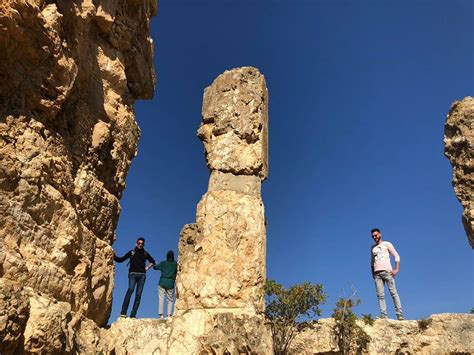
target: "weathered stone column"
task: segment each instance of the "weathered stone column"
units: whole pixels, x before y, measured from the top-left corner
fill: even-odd
[[[207,164],[211,172],[207,193],[202,198],[197,207],[196,223],[185,225],[182,230],[179,245],[179,270],[177,280],[177,298],[174,324],[169,346],[170,353],[178,352],[198,353],[202,351],[238,353],[242,349],[256,353],[271,353],[271,338],[263,320],[266,244],[266,234],[264,208],[261,196],[261,182],[268,176],[268,95],[264,77],[254,67],[243,67],[224,72],[204,92],[201,126],[198,131],[198,136],[204,143]]]
[[[261,181],[267,177],[268,167],[268,158],[267,135],[268,125],[267,104],[268,100],[264,77],[255,68],[246,67],[227,71],[221,75],[205,90],[203,103],[202,120],[197,136],[204,142],[207,164],[211,172],[208,190],[197,206],[197,217],[196,224],[187,225],[183,228],[179,247],[179,274],[177,282],[178,297],[176,307],[178,313],[192,309],[224,309],[249,312],[254,314],[263,311],[264,306],[263,293],[263,286],[265,279],[265,242],[266,238],[264,208],[260,193]]]
[[[469,243],[474,249],[474,98],[470,97],[466,97],[461,101],[457,101],[453,103],[448,114],[445,126],[444,142],[445,146],[445,155],[450,160],[453,170],[453,178],[452,183],[457,197],[463,207],[462,221],[468,238]]]

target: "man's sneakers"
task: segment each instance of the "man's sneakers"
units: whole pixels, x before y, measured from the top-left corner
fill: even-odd
[[[405,320],[403,316],[404,315],[397,315],[397,320],[401,321]]]
[[[118,317],[122,318],[126,318],[127,317],[126,314],[120,314],[120,316]]]

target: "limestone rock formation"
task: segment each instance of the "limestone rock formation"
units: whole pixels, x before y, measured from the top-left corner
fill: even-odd
[[[471,247],[474,248],[474,97],[466,97],[461,101],[457,101],[453,103],[448,114],[445,126],[444,140],[446,157],[450,160],[453,170],[453,178],[452,183],[457,197],[463,207],[462,221]]]
[[[202,198],[197,207],[196,223],[186,225],[182,230],[179,245],[179,266],[176,286],[177,290],[176,315],[170,339],[180,339],[169,342],[169,353],[234,352],[243,351],[265,353],[271,350],[270,334],[263,321],[264,297],[266,236],[264,208],[260,193],[261,183],[268,175],[268,96],[264,78],[255,67],[243,67],[222,73],[204,93],[202,120],[198,133],[204,144],[207,164],[211,172],[208,191]]]
[[[176,310],[172,319],[163,320],[120,319],[107,330],[92,327],[87,323],[78,331],[77,348],[81,353],[128,354],[133,353],[158,354],[272,354],[272,344],[270,331],[262,314],[264,308],[265,256],[266,233],[263,203],[260,195],[261,181],[268,175],[267,150],[267,91],[263,77],[256,68],[244,67],[225,72],[205,91],[203,107],[203,122],[198,132],[205,145],[207,160],[211,172],[208,191],[198,204],[196,223],[185,225],[180,236]]]
[[[74,349],[74,333],[82,321],[90,320],[101,326],[107,322],[111,308],[114,270],[111,245],[115,239],[115,230],[120,210],[119,199],[124,188],[126,175],[136,151],[140,132],[134,118],[132,105],[136,99],[152,97],[155,81],[152,59],[152,42],[149,36],[149,19],[157,12],[156,0],[87,0],[81,1],[7,0],[0,3],[0,158],[0,303],[0,335],[0,353],[7,354],[23,347],[25,352],[66,353]]]
[[[185,226],[181,234],[179,249],[179,272],[177,280],[177,314],[194,309],[216,309],[231,310],[237,313],[259,314],[264,309],[263,288],[266,276],[265,261],[265,248],[266,238],[264,208],[260,193],[261,181],[268,176],[268,96],[264,78],[256,68],[244,67],[224,72],[205,90],[203,102],[202,122],[197,134],[204,142],[207,164],[211,172],[208,191],[198,204],[196,224]]]
[[[195,310],[166,320],[154,319],[119,319],[108,329],[100,329],[82,321],[78,334],[76,352],[86,354],[101,353],[105,355],[146,354],[230,354],[234,355],[247,354],[272,354],[272,348],[261,335],[264,324],[255,321],[255,318],[243,315],[216,313],[211,316],[200,310]],[[371,338],[367,351],[368,354],[470,354],[474,353],[474,314],[438,314],[422,321],[376,320],[373,326],[358,322]],[[290,354],[335,354],[340,353],[335,337],[334,328],[334,320],[330,318],[314,321],[312,329],[307,329],[295,337],[290,349]]]
[[[372,339],[367,348],[369,354],[470,354],[474,352],[474,315],[468,314],[439,314],[433,315],[423,323],[415,320],[406,321],[386,320],[376,320],[373,326],[366,325],[362,322],[358,323]],[[315,323],[313,329],[309,329],[297,335],[292,344],[290,354],[323,354],[338,353],[339,349],[333,333],[334,319],[322,319]]]

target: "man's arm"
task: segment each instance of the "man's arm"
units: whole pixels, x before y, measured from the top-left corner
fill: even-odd
[[[149,265],[147,266],[146,267],[146,271],[152,267],[154,266],[155,262],[154,258],[149,254],[147,252],[147,260],[149,261]]]
[[[131,255],[131,251],[127,252],[123,257],[120,257],[116,256],[115,251],[114,254],[114,261],[121,263],[122,262],[128,259]]]
[[[372,248],[370,249],[371,259],[371,273],[373,278],[375,279],[374,264],[374,258],[372,250]]]
[[[399,272],[400,265],[400,261],[398,261],[400,260],[396,261],[396,265],[394,271],[393,269],[391,273],[393,277],[394,276]]]
[[[161,263],[156,264],[153,266],[154,270],[164,271],[162,270],[163,262],[159,262]]]
[[[395,267],[391,272],[392,276],[394,276],[399,272],[400,266],[400,257],[393,245],[390,243],[388,243],[387,247],[390,254],[394,256],[395,262]]]

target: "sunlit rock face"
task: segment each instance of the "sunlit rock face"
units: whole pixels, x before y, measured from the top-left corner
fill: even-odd
[[[453,169],[453,178],[452,183],[457,197],[463,207],[462,221],[467,235],[470,246],[474,248],[474,97],[466,97],[461,101],[457,101],[453,103],[447,117],[444,136],[445,154],[450,161]]]
[[[474,314],[436,314],[423,321],[410,320],[405,321],[389,320],[376,320],[372,326],[359,321],[358,323],[371,338],[367,348],[367,353],[375,355],[380,354],[472,354],[474,350]],[[334,331],[334,319],[322,319],[312,325],[314,326],[298,334],[291,345],[290,354],[338,354],[339,350]]]
[[[255,67],[243,67],[225,72],[216,78],[212,85],[206,88],[204,94],[201,125],[197,134],[204,144],[207,164],[211,172],[208,191],[202,198],[197,207],[196,223],[184,227],[181,234],[179,249],[179,273],[177,281],[177,314],[194,309],[222,309],[255,314],[264,310],[263,286],[265,281],[265,247],[266,237],[264,209],[260,193],[261,181],[268,176],[268,117],[267,113],[268,97],[264,78]]]
[[[264,208],[261,196],[261,183],[268,175],[268,96],[264,78],[255,67],[243,67],[224,72],[205,90],[203,103],[202,122],[197,134],[204,144],[207,164],[211,172],[208,189],[197,206],[196,223],[185,225],[181,232],[179,247],[179,266],[176,286],[177,292],[176,312],[168,346],[169,353],[253,353],[271,353],[271,337],[262,317],[264,298],[266,235]]]
[[[26,352],[68,352],[74,349],[73,331],[80,326],[80,320],[90,320],[100,326],[106,324],[111,308],[114,270],[111,245],[115,239],[115,231],[120,210],[119,200],[125,185],[125,178],[136,151],[140,132],[135,120],[132,106],[135,99],[152,97],[155,81],[152,59],[152,42],[149,36],[150,17],[156,13],[156,0],[87,0],[81,1],[7,0],[0,4],[0,124],[0,274],[1,280],[0,299],[7,307],[0,307],[0,333],[7,329],[8,336],[0,338],[0,353],[7,354],[22,348]]]
[[[77,331],[77,350],[82,353],[135,354],[272,354],[272,341],[270,331],[261,313],[264,309],[265,255],[265,242],[266,236],[263,204],[260,194],[261,182],[268,174],[267,151],[267,91],[263,77],[256,68],[244,67],[225,72],[205,91],[203,109],[203,121],[198,133],[205,143],[208,165],[211,171],[208,190],[198,204],[196,222],[183,226],[179,243],[179,267],[177,281],[177,301],[173,317],[165,320],[157,319],[118,319],[107,331],[82,322],[82,328]]]

